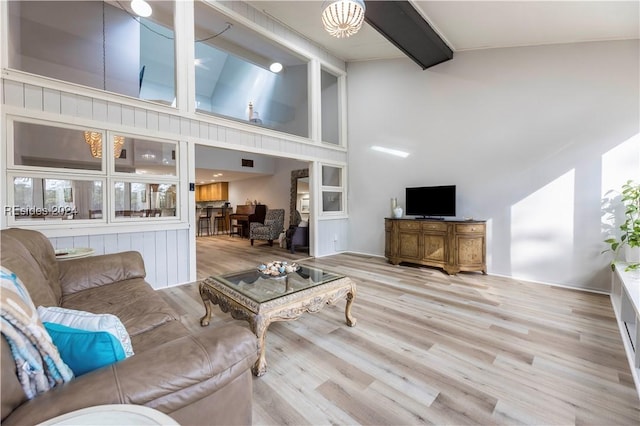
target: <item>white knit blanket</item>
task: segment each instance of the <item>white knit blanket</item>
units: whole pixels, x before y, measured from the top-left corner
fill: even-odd
[[[70,381],[73,377],[72,371],[61,359],[58,351],[40,320],[35,307],[24,285],[16,275],[4,267],[0,267],[0,274],[1,287],[0,296],[0,331],[9,344],[16,366],[16,372],[27,398],[31,399],[57,385]]]

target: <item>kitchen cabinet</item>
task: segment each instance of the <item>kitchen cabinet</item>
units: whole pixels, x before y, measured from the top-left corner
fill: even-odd
[[[206,184],[196,186],[196,202],[213,201],[224,201],[228,200],[228,182],[218,182],[214,183]]]

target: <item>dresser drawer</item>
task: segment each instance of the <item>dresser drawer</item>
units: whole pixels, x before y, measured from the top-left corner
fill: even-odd
[[[484,233],[485,229],[485,225],[482,223],[475,223],[471,224],[456,224],[456,232],[459,233]]]
[[[422,229],[425,231],[435,231],[446,232],[447,230],[447,224],[445,223],[423,222],[425,223],[422,223]]]
[[[417,221],[413,221],[401,220],[403,221],[399,221],[399,229],[402,230],[420,230],[421,228],[421,223]]]

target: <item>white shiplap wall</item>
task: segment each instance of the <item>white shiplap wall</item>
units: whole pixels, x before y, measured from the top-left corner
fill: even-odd
[[[187,282],[189,277],[189,229],[171,229],[164,231],[156,231],[93,235],[79,235],[64,237],[49,237],[55,248],[89,247],[94,249],[96,255],[115,253],[125,251],[138,251],[144,259],[148,282],[156,289],[163,288],[180,283]]]
[[[316,256],[319,257],[326,256],[337,253],[347,251],[349,246],[348,243],[348,218],[339,218],[337,219],[327,219],[318,221],[317,227],[318,227],[316,251]]]

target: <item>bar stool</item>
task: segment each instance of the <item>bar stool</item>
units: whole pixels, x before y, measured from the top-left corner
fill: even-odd
[[[228,231],[228,225],[226,208],[222,207],[221,213],[218,215],[214,216],[214,220],[213,224],[214,232],[216,235],[221,229],[223,233],[229,232]]]
[[[211,221],[212,213],[213,209],[207,206],[205,215],[200,215],[199,219],[198,220],[198,236],[201,236],[203,228],[203,226],[206,230],[208,236],[212,235],[211,234]]]

